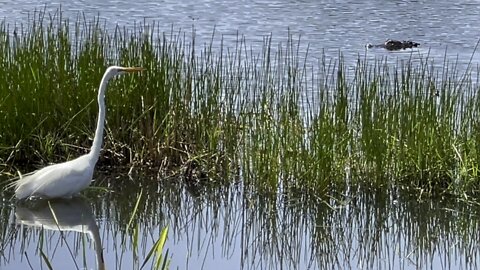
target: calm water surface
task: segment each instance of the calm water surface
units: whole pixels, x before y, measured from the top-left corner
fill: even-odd
[[[327,199],[323,202],[309,203],[286,197],[268,198],[261,194],[250,194],[241,188],[196,192],[180,187],[143,187],[140,207],[131,227],[138,229],[138,239],[127,226],[141,190],[132,188],[141,184],[141,178],[121,182],[131,184],[130,188],[117,188],[105,198],[88,197],[89,199],[57,203],[58,211],[66,214],[63,234],[48,219],[49,208],[14,206],[7,197],[2,205],[0,269],[39,269],[46,269],[40,250],[51,260],[55,269],[96,269],[102,254],[108,269],[138,269],[163,228],[169,226],[167,246],[171,256],[172,269],[432,269],[477,269],[479,264],[479,206],[443,199],[419,200],[397,191],[379,191],[339,192],[337,200]],[[88,19],[98,15],[111,29],[116,25],[131,27],[143,21],[156,22],[162,31],[169,32],[172,27],[190,32],[193,27],[199,42],[209,42],[214,29],[217,37],[223,37],[226,46],[234,46],[238,34],[244,35],[247,43],[254,48],[261,47],[265,36],[273,35],[273,45],[286,42],[289,34],[301,39],[301,51],[308,51],[312,63],[324,54],[335,59],[341,51],[347,62],[353,64],[358,56],[376,59],[387,57],[393,62],[404,59],[422,60],[428,57],[441,67],[446,51],[449,62],[457,61],[464,69],[471,60],[476,67],[480,59],[473,51],[480,36],[480,1],[359,1],[176,1],[51,1],[45,9],[53,11],[61,5],[65,17],[76,18],[81,11]],[[46,7],[41,1],[19,1],[1,3],[0,16],[9,24],[27,23],[31,11]],[[415,40],[423,45],[419,49],[394,52],[379,50],[365,50],[365,43],[381,43],[387,38]],[[95,243],[102,243],[103,250],[95,249]]]
[[[364,188],[351,192],[340,192],[335,199],[324,198],[315,203],[282,196],[272,198],[264,194],[249,194],[241,187],[210,190],[206,189],[198,190],[186,189],[177,183],[160,187],[142,184],[144,178],[113,177],[102,181],[118,183],[111,193],[98,198],[52,201],[50,206],[45,203],[32,206],[12,205],[5,200],[2,206],[0,269],[13,269],[47,269],[41,253],[45,254],[55,269],[99,269],[103,258],[107,269],[139,269],[164,227],[170,227],[166,247],[169,251],[172,269],[478,269],[480,247],[477,242],[479,238],[479,206],[445,198],[419,199],[399,190],[383,190],[375,191]],[[140,207],[132,220],[131,230],[127,230],[137,199]],[[54,222],[50,208],[54,210],[59,226]],[[146,269],[151,269],[151,263],[147,263]]]

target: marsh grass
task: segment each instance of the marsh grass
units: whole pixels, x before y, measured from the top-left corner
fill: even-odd
[[[0,24],[0,162],[16,168],[66,160],[89,151],[96,123],[96,93],[98,83],[106,67],[113,64],[144,67],[148,70],[142,74],[121,77],[111,82],[107,94],[107,119],[104,149],[100,165],[139,165],[179,173],[183,170],[186,181],[214,184],[230,183],[239,179],[251,188],[265,194],[288,193],[316,195],[334,187],[356,182],[367,182],[378,186],[400,184],[429,192],[435,190],[459,193],[478,191],[479,130],[480,100],[478,94],[478,75],[470,69],[461,74],[446,58],[440,71],[427,56],[419,61],[400,60],[394,65],[382,60],[371,62],[359,58],[355,67],[346,67],[340,53],[338,60],[331,61],[321,58],[317,67],[307,65],[308,54],[300,52],[301,42],[290,38],[285,44],[273,45],[267,36],[260,53],[250,48],[240,35],[233,48],[226,46],[213,35],[211,43],[203,46],[195,43],[195,32],[190,37],[181,32],[164,32],[155,24],[139,24],[133,29],[108,29],[97,19],[71,22],[58,14],[35,13],[28,25],[16,26]]]

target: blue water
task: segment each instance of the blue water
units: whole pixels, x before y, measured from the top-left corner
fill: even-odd
[[[301,203],[279,201],[270,204],[261,200],[261,196],[247,195],[240,191],[233,190],[214,199],[207,196],[195,196],[185,190],[166,194],[159,193],[152,200],[161,201],[154,210],[143,211],[144,217],[138,219],[139,250],[134,252],[131,233],[122,233],[133,207],[120,208],[121,201],[98,198],[86,202],[97,225],[107,269],[138,269],[164,227],[168,226],[169,234],[166,246],[170,253],[171,269],[431,269],[475,269],[479,263],[478,232],[478,210],[473,206],[456,202],[424,201],[371,194],[360,198],[346,196],[344,201],[330,201],[330,205],[305,206]],[[26,24],[34,9],[54,11],[60,6],[64,12],[63,16],[74,20],[83,13],[87,20],[97,16],[111,29],[118,25],[132,28],[140,23],[157,23],[162,31],[169,32],[174,29],[191,33],[194,28],[198,43],[208,43],[214,31],[216,37],[223,38],[226,46],[234,46],[238,36],[244,36],[246,43],[256,49],[262,46],[265,36],[272,36],[272,44],[285,43],[290,35],[301,40],[300,52],[308,52],[311,66],[324,55],[336,59],[341,51],[347,63],[354,64],[358,56],[370,59],[388,58],[392,62],[408,59],[423,61],[428,57],[441,69],[445,59],[449,62],[457,61],[464,70],[470,62],[476,68],[480,59],[474,50],[479,37],[480,2],[476,1],[360,1],[221,1],[64,1],[50,2],[47,6],[39,1],[18,1],[1,4],[0,15],[10,25]],[[62,234],[54,228],[43,230],[43,241],[41,228],[21,223],[15,213],[19,209],[6,200],[1,209],[8,215],[2,219],[11,233],[1,241],[0,269],[30,269],[29,264],[35,269],[47,269],[37,247],[44,245],[43,250],[56,269],[75,269],[77,264],[79,268],[96,269],[98,255],[88,233],[68,230]],[[365,43],[381,43],[388,38],[404,40],[410,39],[422,44],[419,49],[391,52],[379,49],[366,51]]]
[[[223,37],[227,46],[233,46],[238,35],[244,35],[248,44],[254,47],[262,42],[265,36],[273,36],[274,44],[285,43],[290,33],[296,39],[301,39],[301,52],[310,51],[310,59],[320,58],[323,54],[336,58],[341,51],[348,63],[353,63],[359,55],[372,59],[386,57],[394,59],[404,59],[412,57],[419,59],[432,58],[440,67],[443,63],[445,54],[450,62],[458,61],[460,66],[468,64],[473,55],[473,66],[478,65],[480,58],[472,53],[479,38],[479,23],[480,6],[478,1],[467,1],[453,2],[444,0],[438,1],[355,1],[351,0],[335,1],[274,1],[270,0],[254,1],[213,0],[209,1],[121,1],[61,1],[51,2],[47,5],[41,2],[20,0],[10,4],[3,4],[0,10],[0,18],[4,17],[9,24],[26,22],[34,9],[40,10],[55,11],[60,5],[66,16],[72,20],[82,14],[88,19],[98,16],[109,28],[117,25],[131,27],[142,22],[157,23],[162,31],[169,32],[172,28],[190,33],[195,29],[198,43],[209,42],[214,31],[217,37]],[[365,51],[365,43],[379,44],[388,39],[411,40],[421,43],[421,47],[415,51],[389,52],[383,50]]]
[[[36,269],[46,268],[46,264],[40,255],[42,251],[55,269],[98,269],[103,257],[106,269],[139,269],[164,228],[168,226],[168,236],[164,251],[168,251],[171,269],[475,269],[479,262],[480,248],[477,244],[480,208],[476,205],[444,198],[432,198],[424,199],[398,191],[359,189],[360,192],[339,194],[337,199],[325,198],[317,203],[306,204],[301,201],[280,196],[273,200],[260,194],[247,194],[235,187],[221,191],[205,191],[201,194],[194,194],[180,187],[154,189],[151,184],[135,189],[130,188],[133,183],[141,183],[141,178],[115,177],[120,186],[130,180],[129,193],[122,194],[118,188],[113,188],[113,193],[95,198],[56,201],[42,206],[3,205],[1,213],[9,213],[7,220],[2,221],[6,233],[1,246],[0,269]],[[139,196],[141,203],[134,215],[134,206]],[[151,269],[152,261],[150,258],[145,269]],[[55,220],[51,214],[52,209],[55,213]],[[98,244],[103,248],[95,249]]]

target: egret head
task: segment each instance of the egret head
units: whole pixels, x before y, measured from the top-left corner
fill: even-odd
[[[144,68],[140,67],[127,67],[115,66],[111,66],[107,68],[107,70],[104,76],[111,77],[122,74],[138,72],[145,70]]]

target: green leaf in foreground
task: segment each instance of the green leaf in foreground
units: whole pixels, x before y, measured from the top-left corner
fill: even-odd
[[[140,269],[142,269],[152,256],[153,255],[156,259],[155,264],[155,268],[153,269],[162,269],[160,270],[168,269],[169,262],[168,255],[169,253],[167,249],[165,256],[163,256],[163,249],[167,238],[168,232],[168,226],[166,226],[161,232],[160,237],[152,247],[148,253]]]

